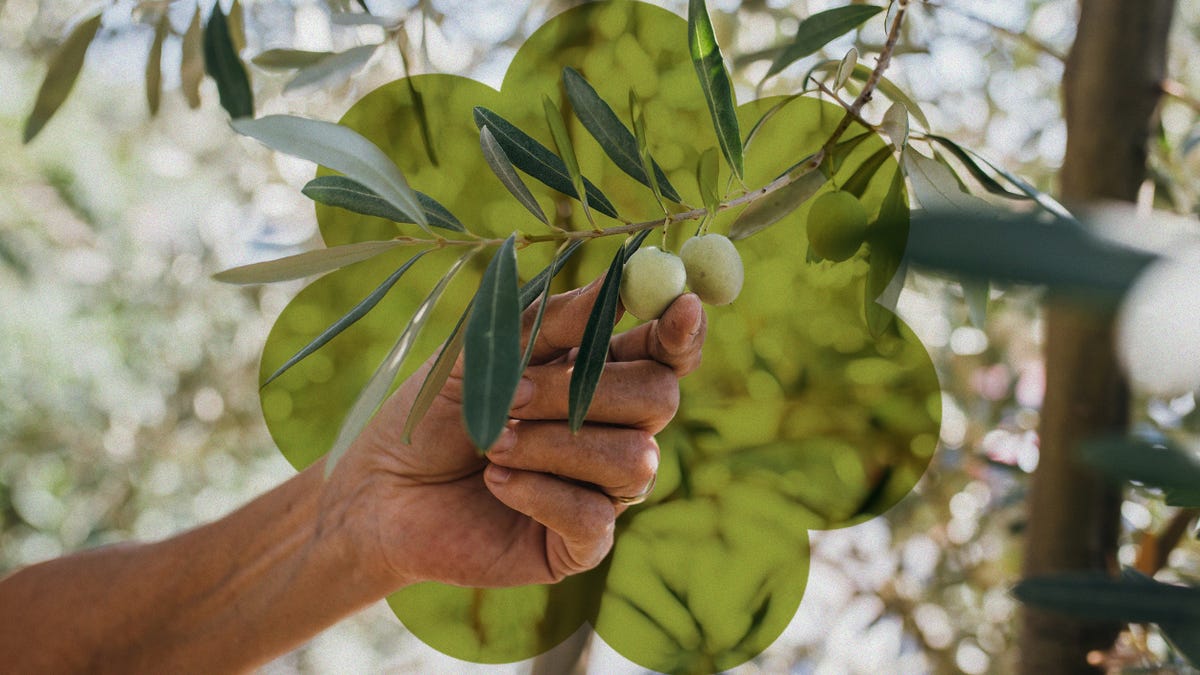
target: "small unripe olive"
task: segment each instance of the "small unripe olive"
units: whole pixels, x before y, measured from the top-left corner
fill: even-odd
[[[688,287],[704,302],[711,305],[725,305],[730,303],[739,295],[744,279],[744,271],[741,258],[735,246],[726,236],[719,234],[707,234],[686,240],[680,250],[680,256],[685,267]]]
[[[853,256],[864,242],[868,228],[867,213],[859,201],[853,194],[842,191],[834,191],[817,198],[813,203],[809,211],[806,229],[810,247],[820,257],[837,262],[846,260]]]
[[[675,255],[652,246],[639,249],[625,262],[620,287],[620,296],[625,309],[636,318],[647,321],[659,318],[676,298],[683,294],[687,277],[683,262]]]

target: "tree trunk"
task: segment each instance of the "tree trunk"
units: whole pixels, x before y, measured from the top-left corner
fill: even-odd
[[[1129,394],[1114,359],[1111,311],[1074,306],[1051,295],[1046,305],[1046,391],[1042,411],[1040,463],[1031,481],[1024,575],[1029,576],[1072,570],[1116,571],[1116,554],[1121,492],[1076,461],[1075,448],[1081,440],[1102,434],[1127,431]],[[1066,65],[1063,85],[1068,144],[1061,174],[1061,194],[1069,206],[1097,200],[1133,200],[1146,174],[1146,146],[1165,68],[1166,45],[1174,0],[1082,0],[1078,33]],[[1021,642],[1021,673],[1027,675],[1097,673],[1087,662],[1088,652],[1110,648],[1119,627],[1025,609]]]

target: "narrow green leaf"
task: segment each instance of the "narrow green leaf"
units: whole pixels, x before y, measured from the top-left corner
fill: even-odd
[[[230,39],[236,54],[240,54],[245,47],[246,43],[244,20],[244,10],[239,0],[233,0],[227,17],[227,21]]]
[[[742,143],[736,115],[736,105],[733,88],[716,40],[712,25],[708,15],[704,0],[689,0],[688,21],[689,49],[714,126],[721,149],[734,174],[741,180],[744,174]]]
[[[927,138],[940,144],[958,159],[973,177],[989,192],[1006,198],[1024,200],[1030,198],[1027,194],[1011,192],[1005,188],[981,167],[965,149],[950,139],[942,136],[929,134]]]
[[[352,129],[338,124],[285,115],[270,115],[254,120],[234,120],[231,125],[238,132],[256,139],[274,150],[312,161],[339,172],[367,187],[406,215],[428,233],[429,224],[418,199],[399,169],[386,154],[370,141]]]
[[[578,199],[567,168],[560,158],[543,145],[497,114],[483,107],[475,107],[473,113],[477,127],[487,126],[513,165],[538,181],[568,196]],[[616,209],[602,192],[585,177],[584,181],[586,197],[591,208],[613,218],[617,217]]]
[[[78,24],[51,57],[46,75],[38,92],[34,107],[27,120],[23,134],[23,143],[29,143],[36,136],[67,98],[75,83],[84,63],[86,52],[101,26],[101,14],[96,14]]]
[[[1068,222],[1078,224],[1078,220],[1063,205],[1047,194],[1041,191],[1014,174],[993,163],[972,150],[963,148],[970,154],[1007,180],[1014,186],[1034,200],[1045,210],[1060,219]]]
[[[367,314],[377,305],[410,267],[430,250],[419,251],[390,275],[373,291],[350,310],[292,356],[263,382],[260,388],[264,388],[297,363],[316,351]]]
[[[960,282],[969,318],[973,326],[981,329],[985,328],[990,288],[990,284],[987,280],[968,277],[962,277]]]
[[[462,350],[465,333],[465,325],[473,304],[469,302],[446,341],[426,376],[407,416],[402,434],[403,442],[410,443],[415,429],[441,391],[455,365]]]
[[[605,366],[619,302],[619,287],[625,261],[627,246],[622,246],[614,256],[585,326],[569,385],[568,414],[570,428],[573,433],[578,431],[582,426]]]
[[[682,200],[658,165],[651,160],[653,169],[650,173],[643,168],[638,141],[623,124],[608,103],[603,100],[587,80],[572,68],[566,66],[562,72],[566,93],[576,116],[616,166],[628,175],[653,190],[656,182],[659,194],[678,204]]]
[[[840,141],[834,146],[829,154],[829,161],[832,174],[836,174],[841,168],[845,161],[849,156],[861,143],[874,136],[874,132],[866,131],[850,138]]]
[[[331,271],[368,259],[398,246],[409,245],[409,242],[398,240],[361,242],[310,251],[274,260],[251,264],[226,270],[213,275],[213,280],[235,284],[260,284],[301,278]]]
[[[182,37],[180,71],[180,85],[188,104],[190,108],[195,109],[201,105],[201,101],[199,89],[204,75],[204,54],[201,18],[199,7],[197,7],[188,28]]]
[[[556,276],[568,260],[585,241],[577,238],[567,245],[566,249],[562,251],[554,261],[522,286],[519,292],[519,300],[522,311],[527,308],[539,297],[543,285],[548,283],[546,279],[547,275]]]
[[[338,53],[330,54],[317,62],[301,68],[296,74],[284,87],[283,91],[287,93],[309,85],[318,83],[337,76],[346,77],[359,69],[368,62],[379,46],[378,44],[354,47]]]
[[[785,186],[751,203],[737,217],[731,227],[729,236],[733,240],[741,240],[753,235],[775,224],[794,211],[803,203],[814,196],[827,182],[826,177],[818,170],[812,169]]]
[[[880,126],[891,142],[896,151],[902,151],[908,142],[909,130],[909,114],[903,103],[893,102],[884,115]]]
[[[1105,438],[1085,442],[1079,450],[1084,461],[1118,480],[1134,481],[1164,490],[1167,505],[1184,507],[1200,507],[1200,461],[1184,448],[1164,439],[1158,442],[1137,438]]]
[[[517,200],[524,207],[544,224],[549,225],[549,221],[540,205],[516,172],[503,149],[496,140],[489,127],[483,125],[480,129],[480,144],[486,162],[503,185]]]
[[[897,168],[881,206],[879,214],[868,230],[869,268],[864,290],[864,314],[869,333],[875,339],[879,339],[894,325],[896,305],[903,280],[902,276],[894,286],[894,278],[902,269],[910,222],[910,210],[906,196],[904,172]]]
[[[162,89],[162,79],[161,60],[163,44],[169,28],[169,20],[165,11],[156,24],[155,33],[151,47],[148,54],[145,72],[145,85],[148,108],[151,116],[156,115],[160,105]]]
[[[700,154],[698,159],[696,173],[698,186],[706,211],[705,218],[706,222],[715,217],[720,202],[719,187],[719,158],[715,148],[710,147]]]
[[[802,97],[808,92],[804,91],[787,96],[775,104],[765,112],[755,123],[747,135],[743,143],[743,152],[749,150],[752,142],[763,127],[770,119],[790,103]]]
[[[650,155],[644,113],[641,102],[634,90],[630,88],[629,95],[629,102],[634,131],[634,140],[637,150],[639,162],[642,168],[642,176],[648,179],[646,182],[650,188],[660,208],[665,213],[669,213],[663,201],[663,193],[657,175],[661,172]],[[681,203],[682,199],[675,199],[676,203]],[[670,191],[674,192],[673,186]]]
[[[1111,579],[1101,574],[1075,572],[1035,577],[1020,581],[1013,589],[1013,595],[1023,603],[1058,612],[1098,620],[1140,623],[1162,623],[1184,625],[1200,622],[1200,589],[1154,582]]]
[[[528,365],[534,352],[534,348],[543,322],[545,312],[550,298],[551,284],[554,276],[546,275],[545,282],[541,290],[540,300],[533,324],[529,333],[520,368],[522,373]],[[556,252],[555,257],[550,264],[552,269],[556,263],[568,244],[564,243]]]
[[[431,311],[449,283],[466,262],[479,250],[471,249],[454,262],[413,314],[390,351],[364,387],[344,419],[331,450],[326,458],[325,471],[326,479],[331,474],[337,463],[386,398],[394,380],[422,328],[427,321]]]
[[[514,394],[521,378],[521,309],[519,305],[515,232],[501,246],[487,267],[473,302],[473,308],[467,323],[464,354],[463,409],[465,425],[471,439],[480,451],[485,451],[493,444],[505,427]]]
[[[881,77],[877,84],[877,91],[881,93],[891,101],[903,104],[911,116],[926,130],[931,129],[928,120],[920,106],[897,85],[885,77]],[[826,60],[816,65],[808,71],[803,82],[807,82],[809,77],[819,71],[824,72],[836,72],[841,64],[841,60]],[[858,64],[850,75],[851,79],[860,82],[866,82],[873,70],[864,64]]]
[[[859,198],[863,196],[872,179],[892,155],[892,149],[886,145],[880,148],[863,162],[842,186],[842,190],[850,193]]]
[[[858,52],[856,48],[851,47],[840,62],[832,87],[833,92],[840,90],[847,82],[850,78],[858,64]]]
[[[428,119],[428,114],[422,93],[415,88],[412,77],[405,77],[405,81],[409,90],[413,108],[421,135],[424,148],[432,166],[439,166],[437,153],[435,147],[433,134]]]
[[[253,116],[254,112],[253,96],[248,76],[234,45],[226,17],[217,2],[214,6],[203,36],[205,64],[206,72],[216,81],[221,105],[235,121]]]
[[[543,109],[551,135],[559,155],[567,171],[575,193],[579,198],[584,213],[590,224],[595,228],[595,223],[590,211],[587,198],[587,192],[583,183],[583,177],[567,130],[560,111],[551,99],[543,94]]]
[[[354,180],[341,175],[327,175],[314,178],[302,188],[302,193],[318,203],[345,209],[356,213],[383,218],[399,223],[413,223],[412,218],[381,198],[378,194]],[[417,191],[416,196],[430,226],[458,232],[466,232],[466,228],[448,209],[428,195]]]
[[[332,55],[334,52],[322,51],[311,51],[282,48],[264,51],[250,59],[255,66],[270,70],[293,70],[315,64]]]
[[[882,10],[883,8],[869,5],[849,5],[820,12],[809,17],[801,22],[792,41],[779,55],[772,64],[763,79],[766,79],[780,72],[796,61],[817,52],[831,41],[858,27]]]

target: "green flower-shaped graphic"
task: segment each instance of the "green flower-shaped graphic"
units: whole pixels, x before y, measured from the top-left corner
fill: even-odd
[[[809,263],[805,226],[809,201],[775,225],[737,243],[747,267],[744,291],[733,305],[709,309],[710,328],[702,367],[682,382],[682,403],[675,421],[658,436],[663,458],[651,500],[619,518],[614,551],[600,567],[552,586],[480,590],[429,583],[406,588],[388,599],[403,623],[424,642],[454,657],[481,663],[513,662],[543,653],[589,622],[609,645],[640,665],[667,673],[706,673],[730,668],[757,655],[782,633],[800,603],[808,573],[808,531],[851,526],[882,513],[912,489],[934,452],[941,397],[935,371],[923,346],[898,320],[881,327],[877,308],[867,320],[862,314],[895,270],[906,234],[907,210],[898,166],[884,140],[854,124],[845,134],[832,178],[820,189],[857,191],[872,222],[866,246],[845,263]],[[568,108],[562,77],[564,65],[576,69],[620,112],[632,89],[644,103],[649,142],[655,159],[687,204],[703,203],[694,175],[700,153],[718,144],[688,51],[687,22],[661,8],[624,0],[583,5],[549,20],[517,53],[499,92],[467,78],[428,74],[385,85],[363,98],[341,120],[390,154],[416,189],[436,199],[476,233],[496,236],[543,227],[507,192],[482,159],[473,108],[490,109],[553,148],[541,109],[543,94]],[[331,446],[343,417],[406,321],[458,252],[446,249],[428,254],[369,315],[263,389],[262,405],[271,433],[287,459],[298,468],[312,463]],[[412,252],[399,248],[325,276],[301,291],[282,313],[267,340],[262,363],[264,378],[394,271]],[[745,186],[762,186],[823,145],[844,114],[833,104],[802,97],[789,102],[760,127],[746,153]],[[607,195],[618,212],[642,218],[662,214],[652,193],[617,169],[574,118],[569,127],[583,173]],[[480,256],[448,287],[400,377],[405,377],[446,338],[477,286],[488,256]],[[416,227],[317,205],[321,233],[329,246],[417,233]],[[621,238],[608,236],[585,245],[556,280],[556,290],[581,285],[603,273]],[[555,245],[542,244],[520,251],[520,275],[526,280],[551,261]],[[744,103],[737,112],[742,130],[750,129],[780,98]],[[672,226],[666,244],[674,250],[696,230],[695,220]],[[544,188],[533,191],[545,211],[554,213],[562,196]],[[729,208],[710,225],[710,232],[728,232],[738,210]],[[575,230],[591,227],[577,207],[570,217]],[[423,101],[424,133],[413,94]]]

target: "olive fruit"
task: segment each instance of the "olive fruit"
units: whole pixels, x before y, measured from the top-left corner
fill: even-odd
[[[620,286],[620,298],[626,310],[639,319],[647,321],[659,318],[676,298],[683,294],[687,277],[684,264],[678,256],[652,246],[638,249],[625,263]]]
[[[854,194],[842,191],[835,191],[824,194],[815,200],[810,209],[807,222],[807,234],[811,250],[822,258],[837,262],[847,260],[855,254],[865,240],[868,226],[866,211]]]
[[[688,287],[705,303],[712,305],[725,305],[730,303],[739,295],[744,279],[744,271],[741,258],[735,246],[726,236],[719,234],[708,234],[688,239],[680,248],[680,256],[686,271]]]

